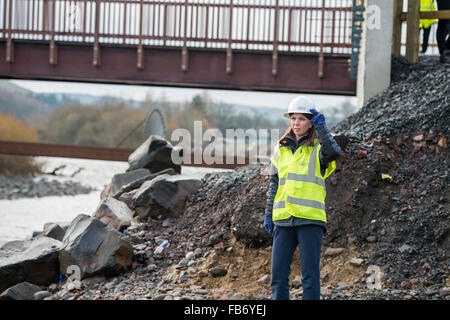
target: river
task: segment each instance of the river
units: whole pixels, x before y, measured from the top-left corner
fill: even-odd
[[[65,165],[63,169],[57,171],[58,176],[50,175],[41,175],[35,179],[43,178],[54,179],[62,182],[68,180],[76,181],[95,189],[91,193],[73,196],[51,196],[39,198],[24,198],[12,200],[0,200],[0,246],[9,241],[16,240],[22,240],[30,238],[34,231],[42,231],[44,224],[50,222],[70,222],[79,214],[91,215],[96,209],[100,202],[100,195],[105,185],[109,183],[114,174],[126,172],[129,163],[123,162],[62,158],[39,157],[35,159],[44,163],[44,172],[51,172],[56,168]],[[197,167],[182,166],[181,173],[201,177],[209,172],[226,171],[230,170]],[[74,177],[69,177],[74,173],[81,169]]]

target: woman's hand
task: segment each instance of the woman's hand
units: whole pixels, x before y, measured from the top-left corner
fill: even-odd
[[[264,224],[264,228],[265,228],[267,232],[272,233],[273,231],[274,225],[272,219],[272,214],[270,213],[266,213],[265,215]]]
[[[325,125],[325,118],[323,114],[319,112],[315,109],[311,108],[310,111],[313,115],[313,118],[309,121],[314,124],[316,128],[321,127],[319,126]]]

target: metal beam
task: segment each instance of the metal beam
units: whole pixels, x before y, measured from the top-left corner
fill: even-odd
[[[0,154],[27,156],[42,156],[53,157],[74,158],[119,161],[128,161],[128,156],[135,150],[129,149],[105,148],[101,147],[93,147],[69,145],[42,143],[7,141],[0,141]]]
[[[421,11],[420,14],[420,19],[442,19],[447,20],[445,19],[450,19],[450,10],[439,10],[437,11]],[[407,12],[402,12],[400,16],[401,21],[406,21],[407,19]]]
[[[23,142],[11,141],[4,141],[0,140],[0,154],[26,156],[40,156],[51,157],[74,158],[99,160],[120,161],[128,161],[128,157],[135,150],[131,149],[125,149],[69,145],[46,143]],[[194,152],[189,155],[184,155],[185,162],[181,165],[199,167],[220,168],[231,169],[249,164],[249,157],[242,158],[235,155],[231,162],[224,154],[221,163],[206,164],[203,157],[201,163],[195,163]],[[268,159],[259,158],[262,160],[268,161]]]
[[[189,73],[179,69],[179,48],[152,48],[152,54],[144,55],[143,60],[146,73],[136,67],[136,46],[102,45],[102,63],[95,68],[92,64],[92,44],[82,45],[70,43],[58,42],[58,64],[52,66],[42,61],[48,61],[48,42],[24,40],[15,40],[15,63],[7,63],[4,56],[7,42],[0,40],[0,78],[111,83],[226,89],[314,93],[327,94],[356,95],[356,81],[350,78],[348,71],[348,56],[324,54],[324,69],[327,75],[321,79],[317,76],[318,64],[318,53],[307,54],[278,52],[278,64],[277,77],[273,77],[272,68],[272,52],[250,52],[237,49],[233,51],[233,74],[226,74],[226,58],[223,54],[223,50],[217,49],[191,48],[189,52]]]

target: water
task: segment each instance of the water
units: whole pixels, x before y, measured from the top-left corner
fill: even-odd
[[[44,175],[36,179],[44,177],[57,180],[61,182],[69,180],[76,181],[84,185],[91,186],[95,190],[88,194],[72,196],[54,196],[39,198],[25,198],[13,200],[0,200],[0,246],[9,241],[16,240],[22,240],[30,238],[34,231],[42,231],[44,224],[50,222],[70,222],[79,214],[93,215],[100,202],[100,195],[105,185],[109,183],[113,175],[119,173],[124,173],[129,165],[125,162],[61,158],[38,157],[37,160],[45,163],[43,172],[52,172],[55,168],[65,165],[63,169],[57,171],[57,174],[64,176]],[[194,175],[200,178],[208,172],[229,171],[225,169],[202,168],[182,166],[182,174]],[[81,168],[83,169],[72,178],[70,176]]]

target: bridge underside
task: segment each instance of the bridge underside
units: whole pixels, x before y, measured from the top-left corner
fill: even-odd
[[[348,70],[348,55],[324,55],[323,78],[318,77],[319,63],[318,54],[292,53],[278,53],[277,76],[272,75],[272,52],[240,52],[236,49],[232,53],[232,72],[227,74],[226,50],[189,48],[187,56],[187,71],[182,71],[182,51],[178,48],[145,48],[142,57],[142,68],[137,68],[138,54],[135,46],[104,45],[100,46],[100,62],[98,67],[93,65],[94,46],[57,42],[57,64],[49,64],[50,50],[48,41],[36,41],[14,40],[13,45],[13,62],[7,63],[7,41],[0,42],[0,77],[14,79],[47,80],[130,84],[227,89],[291,92],[350,95],[356,95],[356,81],[350,78]]]

